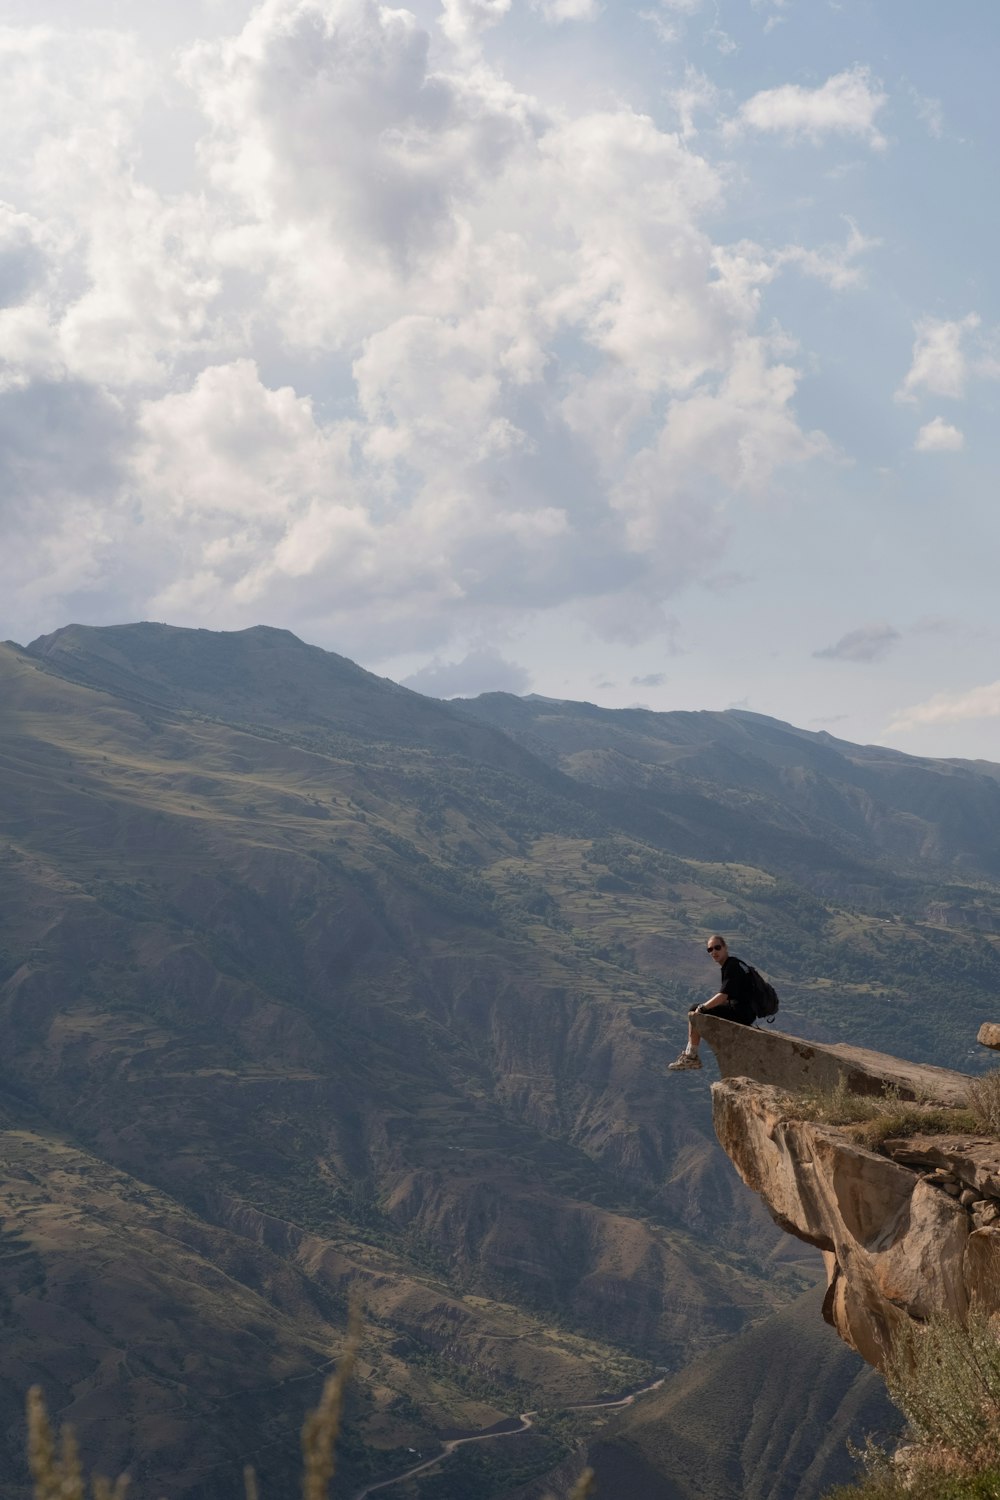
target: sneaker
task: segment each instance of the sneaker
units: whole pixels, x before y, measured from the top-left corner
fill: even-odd
[[[700,1057],[697,1053],[690,1053],[686,1050],[681,1052],[676,1060],[668,1066],[668,1070],[675,1071],[699,1069],[703,1066]]]

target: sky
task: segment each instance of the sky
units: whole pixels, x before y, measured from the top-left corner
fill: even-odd
[[[1000,314],[995,226],[1000,8],[986,0],[416,0],[397,6],[354,0],[0,0],[0,637],[25,643],[64,624],[155,620],[222,631],[269,623],[436,697],[501,690],[660,710],[745,708],[848,739],[926,755],[1000,758],[1000,623],[994,575],[1000,553]]]

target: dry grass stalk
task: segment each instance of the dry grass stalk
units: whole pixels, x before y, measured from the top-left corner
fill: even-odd
[[[586,1500],[596,1493],[594,1470],[589,1468],[584,1470],[571,1493],[570,1500]]]
[[[71,1427],[63,1426],[57,1443],[54,1437],[41,1390],[37,1385],[28,1391],[27,1404],[28,1448],[29,1465],[34,1487],[34,1500],[85,1500],[86,1489],[74,1433]],[[92,1483],[93,1500],[124,1500],[128,1479],[121,1475],[114,1485],[102,1477],[95,1477]]]
[[[37,1385],[29,1389],[27,1400],[28,1450],[29,1467],[34,1484],[35,1500],[58,1500],[59,1490],[61,1486],[56,1467],[55,1445],[41,1390]]]
[[[129,1476],[122,1474],[113,1484],[102,1476],[95,1476],[92,1481],[94,1500],[124,1500],[129,1481]]]
[[[1000,1137],[1000,1070],[995,1070],[973,1081],[969,1087],[969,1096],[971,1108],[980,1130],[987,1134]]]
[[[356,1302],[352,1302],[349,1314],[347,1336],[344,1352],[335,1373],[326,1380],[318,1407],[308,1415],[302,1429],[302,1448],[304,1464],[303,1485],[303,1500],[327,1500],[330,1485],[335,1473],[335,1444],[341,1425],[345,1391],[355,1365],[361,1337],[360,1311]]]
[[[596,1479],[592,1469],[588,1468],[582,1472],[569,1496],[569,1500],[591,1500],[591,1497],[596,1497]],[[555,1500],[554,1496],[550,1494],[545,1496],[542,1500]]]

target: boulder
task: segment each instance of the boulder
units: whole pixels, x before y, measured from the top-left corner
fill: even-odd
[[[986,1047],[1000,1050],[1000,1023],[982,1023],[978,1033],[978,1041]]]

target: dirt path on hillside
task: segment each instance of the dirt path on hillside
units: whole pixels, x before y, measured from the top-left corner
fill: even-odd
[[[497,1440],[521,1434],[531,1428],[538,1413],[536,1410],[519,1413],[520,1426],[499,1433],[491,1427],[471,1436],[444,1441],[440,1452],[430,1459],[423,1460],[402,1473],[370,1485],[355,1494],[354,1500],[362,1500],[391,1485],[403,1482],[442,1463],[457,1449],[466,1444],[491,1440]],[[638,1397],[662,1386],[667,1376],[662,1375],[624,1397],[575,1404],[563,1409],[573,1411],[612,1410],[631,1406]]]

